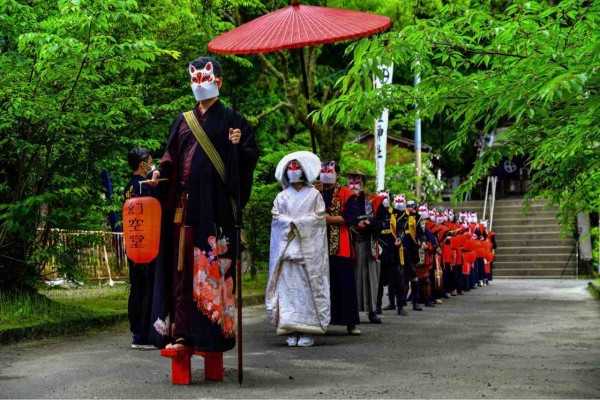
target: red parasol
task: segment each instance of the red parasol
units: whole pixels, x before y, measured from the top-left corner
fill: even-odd
[[[292,0],[292,5],[265,15],[251,21],[217,37],[207,45],[210,52],[225,54],[243,54],[264,53],[287,49],[298,49],[303,47],[336,42],[367,36],[389,28],[392,24],[389,17],[350,10],[313,6],[300,5],[298,0]],[[309,114],[311,110],[304,57],[300,56],[305,96],[308,102]],[[316,144],[313,129],[311,129],[312,150],[316,154]]]
[[[367,13],[348,10],[295,4],[262,16],[217,37],[209,43],[208,48],[211,52],[227,54],[240,54],[263,53],[287,49],[292,49],[347,40],[370,35],[390,27],[392,22],[388,17]]]

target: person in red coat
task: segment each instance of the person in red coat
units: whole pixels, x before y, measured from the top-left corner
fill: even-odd
[[[322,168],[320,176],[320,183],[315,186],[321,189],[327,212],[326,220],[328,233],[331,300],[331,320],[330,325],[341,325],[346,326],[348,333],[352,335],[360,335],[362,331],[356,326],[360,324],[354,260],[354,250],[350,238],[349,228],[354,225],[359,213],[358,203],[355,192],[346,186],[341,186],[337,181],[339,167],[335,161],[327,161],[322,163]]]

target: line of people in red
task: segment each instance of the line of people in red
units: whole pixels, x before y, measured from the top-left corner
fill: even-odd
[[[324,335],[331,324],[345,326],[349,335],[360,335],[360,312],[366,312],[369,323],[382,324],[379,315],[385,310],[397,310],[398,315],[409,315],[405,308],[410,302],[414,311],[422,311],[421,303],[430,308],[442,303],[442,298],[460,295],[492,280],[492,266],[496,245],[494,233],[488,230],[485,221],[478,221],[475,213],[461,213],[455,222],[454,210],[429,210],[427,205],[408,200],[404,194],[395,195],[392,202],[388,190],[369,195],[365,191],[366,175],[355,170],[341,173],[335,161],[319,162],[314,153],[298,152],[286,156],[278,165],[276,175],[284,189],[274,202],[270,265],[266,304],[269,322],[277,328],[277,335],[287,335],[287,346],[313,346],[313,335]],[[384,289],[387,285],[389,303],[383,308]],[[338,175],[346,177],[346,185],[339,184]]]

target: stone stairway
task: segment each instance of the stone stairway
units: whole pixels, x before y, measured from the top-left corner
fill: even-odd
[[[544,209],[546,201],[540,200],[531,203],[531,208],[527,214],[523,215],[522,199],[507,199],[505,200],[496,200],[492,230],[496,233],[497,246],[494,277],[499,278],[560,278],[575,277],[576,270],[575,240],[569,237],[563,240],[560,235],[558,222],[556,218],[557,208]],[[472,211],[478,212],[478,218],[482,218],[484,201],[468,201],[455,206],[455,216],[459,216],[457,210]],[[448,203],[440,203],[435,206],[447,208],[452,206]],[[485,216],[489,223],[489,206]]]

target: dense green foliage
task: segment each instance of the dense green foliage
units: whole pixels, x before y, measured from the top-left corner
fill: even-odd
[[[0,0],[0,290],[34,286],[44,265],[53,260],[60,266],[59,275],[77,276],[77,253],[85,244],[74,239],[69,246],[57,246],[57,229],[107,229],[106,213],[120,210],[123,199],[119,194],[128,178],[126,152],[139,144],[149,148],[160,158],[170,124],[176,114],[192,108],[195,104],[188,85],[187,65],[190,60],[207,53],[207,43],[219,34],[265,13],[287,5],[287,1],[229,0],[194,1],[184,0],[83,0],[35,1]],[[219,56],[225,73],[221,99],[245,114],[254,126],[262,156],[255,177],[254,192],[246,213],[248,241],[256,265],[266,261],[271,203],[279,188],[273,177],[275,166],[282,156],[291,151],[311,148],[307,128],[308,107],[302,93],[298,50],[243,57]],[[351,59],[344,56],[345,43],[304,49],[313,108],[318,109],[337,94],[334,85]],[[430,0],[417,4],[408,0],[391,2],[351,3],[348,7],[374,12],[390,13],[396,30],[421,18],[433,16],[442,6],[439,0]],[[353,128],[361,131],[374,125],[369,117],[348,129],[316,123],[320,156],[342,160],[343,164],[357,156],[355,147],[344,145]],[[388,177],[391,190],[409,192],[414,182],[411,154],[398,154]],[[117,195],[107,202],[100,177],[102,170],[110,173]],[[411,130],[411,117],[398,115],[390,124],[401,130]],[[431,171],[424,171],[432,193],[438,190]],[[332,6],[345,6],[332,0],[311,2]],[[410,76],[410,69],[397,69],[398,76]]]
[[[3,1],[0,6],[1,24],[3,33],[0,84],[1,113],[0,120],[2,155],[0,216],[2,232],[0,246],[4,258],[0,264],[1,282],[26,282],[37,277],[36,269],[52,256],[68,256],[52,245],[52,226],[75,228],[93,212],[101,189],[98,177],[104,162],[122,142],[130,123],[152,116],[144,101],[138,78],[158,57],[177,54],[161,50],[155,41],[143,39],[135,33],[148,27],[148,17],[138,11],[135,1],[119,1],[36,3],[30,5],[14,1]]]
[[[466,9],[452,5],[444,8],[437,19],[423,20],[404,28],[400,33],[390,33],[373,40],[364,40],[348,49],[354,56],[353,65],[338,82],[342,94],[327,104],[318,116],[320,121],[331,121],[346,126],[374,115],[385,105],[394,113],[414,116],[417,111],[424,120],[435,121],[441,118],[457,127],[454,139],[447,147],[452,150],[468,145],[474,134],[482,134],[507,126],[497,137],[496,145],[488,149],[477,161],[467,180],[459,189],[457,198],[468,192],[504,157],[526,156],[529,168],[535,171],[528,197],[548,197],[551,203],[559,205],[565,229],[577,211],[592,211],[600,209],[600,81],[598,73],[600,65],[600,3],[592,1],[566,0],[553,7],[531,1],[517,1],[500,14],[488,4]],[[378,90],[373,89],[372,74],[377,72],[377,64],[393,62],[402,69],[409,68],[423,78],[418,86],[400,83]]]

